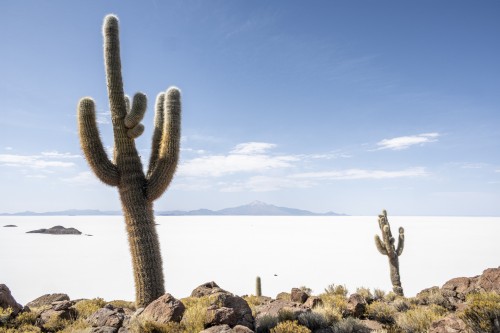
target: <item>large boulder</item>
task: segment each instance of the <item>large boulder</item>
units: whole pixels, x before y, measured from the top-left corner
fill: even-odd
[[[285,311],[290,313],[296,320],[301,313],[311,312],[310,308],[302,304],[295,302],[283,300],[276,300],[267,304],[261,305],[256,307],[255,310],[256,314],[256,318],[260,318],[265,316],[278,317],[280,313]]]
[[[500,293],[500,267],[498,268],[490,268],[483,271],[483,274],[478,277],[476,284],[476,288],[483,291],[490,292],[495,292]]]
[[[157,322],[163,324],[170,322],[180,322],[185,311],[185,307],[183,303],[172,296],[171,294],[167,293],[154,301],[148,305],[140,315],[139,317],[145,320]]]
[[[320,297],[316,296],[309,296],[305,303],[304,302],[304,306],[312,309],[323,304],[323,303]]]
[[[228,325],[224,324],[223,325],[213,326],[202,331],[199,333],[253,333],[253,331],[247,327],[245,326],[238,325],[232,328]]]
[[[12,295],[10,289],[4,284],[0,284],[0,308],[4,309],[11,308],[14,315],[17,315],[22,309],[23,308],[21,304],[17,303],[13,296]]]
[[[428,333],[464,333],[468,332],[466,324],[459,318],[455,314],[451,314],[447,316],[432,323]]]
[[[362,295],[356,293],[352,294],[351,294],[348,300],[347,305],[347,314],[348,314],[353,317],[360,318],[363,316],[367,306],[367,303],[365,299]]]
[[[86,321],[93,327],[97,327],[101,328],[104,327],[108,327],[101,330],[112,330],[108,328],[112,328],[116,330],[121,327],[125,318],[125,313],[123,309],[115,307],[111,304],[107,304],[102,308],[93,313]]]
[[[211,305],[207,310],[206,317],[211,318],[213,313],[215,318],[220,318],[224,321],[228,318],[234,318],[229,314],[231,311],[221,308],[228,308],[233,310],[235,318],[237,319],[229,321],[233,326],[240,325],[253,329],[254,327],[254,320],[251,309],[244,299],[222,289],[214,282],[210,282],[202,285],[193,290],[190,297],[196,297],[198,298],[210,295]],[[214,319],[205,323],[205,327],[216,326],[227,323],[223,322],[219,322]],[[218,311],[217,309],[223,309]]]
[[[50,325],[54,322],[60,320],[74,320],[77,316],[77,311],[73,308],[74,302],[72,301],[65,300],[63,301],[58,301],[51,304],[50,308],[44,309],[40,314],[37,320],[37,325],[44,328],[47,324]]]
[[[50,305],[55,302],[64,301],[69,301],[70,299],[68,295],[67,294],[59,293],[56,293],[52,294],[46,294],[37,298],[34,300],[26,304],[29,308],[36,308],[38,307]]]
[[[304,303],[305,303],[309,296],[307,293],[302,290],[298,288],[292,288],[291,291],[291,301],[303,304]]]

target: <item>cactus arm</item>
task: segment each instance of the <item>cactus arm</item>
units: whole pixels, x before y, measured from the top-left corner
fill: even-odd
[[[404,230],[401,226],[399,229],[399,234],[398,245],[396,251],[396,252],[399,257],[402,253],[404,248]]]
[[[106,15],[103,28],[104,44],[104,52],[107,86],[113,123],[115,125],[115,120],[122,119],[126,116],[126,106],[121,69],[119,34],[118,18],[113,15]]]
[[[155,200],[161,196],[170,183],[176,168],[179,156],[180,140],[180,130],[181,112],[180,91],[176,88],[169,88],[165,94],[164,113],[162,136],[157,160],[154,164],[153,169],[148,171],[148,183],[146,197],[151,201]]]
[[[375,243],[378,250],[382,255],[387,255],[387,251],[385,247],[385,246],[377,234],[375,237]]]
[[[79,103],[78,108],[78,123],[80,143],[85,157],[96,175],[101,181],[108,185],[115,186],[119,184],[119,173],[117,167],[110,161],[104,148],[101,140],[95,117],[95,106],[93,100],[89,98],[82,98]]]
[[[131,129],[138,125],[144,116],[146,110],[147,104],[147,98],[145,94],[139,92],[134,95],[133,99],[132,108],[128,107],[127,110],[127,114],[125,118],[125,126],[129,129]]]
[[[165,93],[163,92],[157,95],[156,101],[154,121],[154,130],[152,139],[152,143],[150,159],[148,169],[149,170],[147,176],[149,177],[151,173],[154,169],[154,167],[158,159],[159,151],[161,146],[161,142],[163,130],[164,116],[164,109]]]

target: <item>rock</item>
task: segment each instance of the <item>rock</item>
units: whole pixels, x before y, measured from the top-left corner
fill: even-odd
[[[205,328],[221,325],[225,324],[231,327],[235,327],[238,321],[238,317],[234,310],[235,309],[224,307],[219,307],[212,305],[207,309],[205,321]]]
[[[467,333],[467,327],[465,323],[459,318],[455,314],[451,314],[447,316],[432,323],[428,333]]]
[[[62,226],[54,226],[54,227],[47,229],[41,229],[25,232],[28,233],[39,233],[43,234],[62,235],[70,234],[75,235],[80,235],[83,233],[78,230],[74,228],[66,228]]]
[[[348,314],[353,317],[360,318],[363,316],[366,309],[367,303],[364,297],[359,294],[355,293],[351,294],[348,300],[347,305],[347,314]]]
[[[63,319],[66,320],[74,320],[77,316],[77,311],[73,308],[74,302],[72,301],[65,300],[63,301],[57,301],[52,303],[51,307],[42,311],[37,321],[37,325],[42,327],[46,324],[54,321]]]
[[[304,302],[304,306],[309,308],[312,309],[323,304],[323,303],[320,297],[316,296],[309,296],[305,303]]]
[[[477,280],[476,284],[476,288],[488,292],[495,292],[500,293],[500,267],[498,268],[490,268],[485,270],[481,276]]]
[[[216,293],[221,292],[226,292],[226,291],[220,288],[216,283],[212,281],[201,285],[194,289],[191,294],[191,297],[195,297],[198,298]]]
[[[8,224],[10,225],[4,225],[4,227],[17,227],[17,225],[12,225]]]
[[[10,289],[4,284],[0,284],[0,308],[4,309],[11,308],[14,315],[17,315],[23,308],[21,304],[17,303],[13,296],[12,295]]]
[[[291,293],[291,301],[301,303],[301,304],[305,302],[309,296],[307,293],[298,288],[292,288]]]
[[[211,327],[204,330],[199,333],[232,333],[233,331],[229,325],[223,324],[225,325],[220,325]]]
[[[94,327],[88,332],[91,333],[118,333],[119,331],[118,329],[113,327],[109,327],[105,326],[106,327]]]
[[[477,277],[472,278],[462,277],[457,277],[459,278],[454,278],[446,282],[442,287],[442,289],[446,290],[450,290],[460,294],[465,294],[473,290],[475,286],[475,282],[477,279]]]
[[[107,327],[114,328],[116,332],[122,325],[125,318],[125,314],[123,308],[117,308],[110,304],[107,304],[106,306],[98,310],[91,315],[86,321],[93,327]]]
[[[172,321],[176,322],[180,322],[185,311],[185,307],[183,303],[175,298],[170,294],[167,293],[154,301],[148,305],[140,315],[141,319],[158,322],[158,323],[165,324]]]
[[[212,305],[214,305],[218,308],[229,308],[233,310],[237,318],[235,325],[241,325],[253,329],[254,327],[254,320],[251,309],[245,300],[222,289],[214,282],[209,282],[197,287],[191,294],[192,297],[196,297],[211,296]],[[214,309],[208,310],[206,311],[211,311]],[[217,324],[215,321],[213,324]]]
[[[29,307],[30,308],[34,308],[52,304],[52,303],[60,301],[69,301],[70,299],[68,295],[67,294],[59,293],[55,293],[53,294],[48,294],[41,296],[30,302],[25,305]]]
[[[297,319],[299,315],[303,313],[309,312],[312,310],[300,303],[282,300],[276,300],[271,303],[255,307],[256,319],[264,316],[269,316],[278,317],[281,311],[288,311],[292,313],[294,318]]]
[[[235,325],[237,326],[233,327],[233,332],[236,333],[253,333],[255,332],[245,326],[239,325]]]
[[[278,294],[277,293],[276,300],[283,300],[290,301],[291,299],[291,294],[286,292],[282,292]]]

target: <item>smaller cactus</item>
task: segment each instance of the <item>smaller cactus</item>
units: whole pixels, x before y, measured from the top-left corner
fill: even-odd
[[[401,226],[399,229],[399,237],[397,247],[395,245],[395,240],[391,232],[386,210],[383,210],[382,214],[378,216],[378,220],[379,226],[382,232],[382,241],[378,235],[375,236],[375,243],[378,250],[382,255],[388,256],[390,269],[390,275],[394,293],[401,296],[404,296],[400,278],[398,257],[402,254],[404,246],[404,230]]]
[[[256,278],[256,296],[260,297],[261,295],[262,297],[261,281],[261,279],[258,275]]]

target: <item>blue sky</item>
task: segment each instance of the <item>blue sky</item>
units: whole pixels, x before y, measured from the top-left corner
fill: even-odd
[[[101,26],[105,14],[114,13],[120,18],[123,75],[127,94],[143,91],[150,98],[144,122],[146,132],[136,141],[142,157],[147,162],[152,132],[154,97],[174,84],[182,90],[183,106],[181,162],[169,190],[154,204],[157,210],[210,208],[217,209],[244,204],[254,200],[320,212],[333,211],[355,215],[376,215],[385,207],[393,215],[500,215],[500,19],[499,1],[227,1],[25,1],[2,1],[0,5],[0,127],[0,212],[88,209],[119,210],[117,190],[99,183],[82,157],[76,132],[76,104],[82,96],[92,96],[96,101],[103,141],[111,150],[112,136],[103,64]]]

